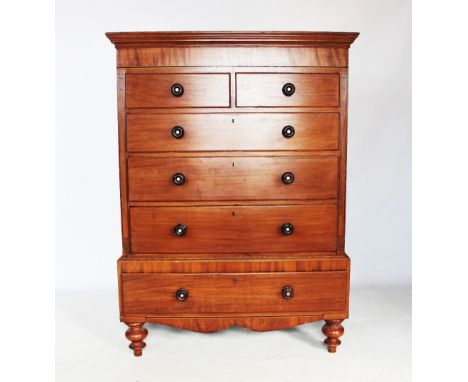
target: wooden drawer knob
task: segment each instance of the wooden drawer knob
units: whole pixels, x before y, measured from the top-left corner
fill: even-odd
[[[282,289],[282,297],[287,300],[292,299],[294,296],[294,289],[290,286],[284,286]]]
[[[175,173],[172,178],[174,184],[177,185],[182,185],[184,184],[186,179],[185,178],[184,174],[180,173]]]
[[[186,289],[182,288],[177,290],[175,296],[177,300],[182,302],[187,300],[189,296],[189,291]]]
[[[181,139],[184,135],[184,131],[183,127],[179,126],[176,126],[172,128],[171,132],[172,136],[176,139]]]
[[[284,223],[281,227],[281,232],[285,235],[292,235],[294,232],[294,228],[293,224],[289,223]]]
[[[184,89],[182,85],[177,83],[174,83],[171,88],[171,92],[173,96],[178,97],[182,96],[184,92]]]
[[[295,88],[294,84],[290,83],[288,83],[283,86],[282,91],[285,96],[292,96],[295,92]]]
[[[187,226],[183,224],[176,224],[173,229],[174,234],[179,237],[184,237],[187,231]]]
[[[293,183],[294,181],[294,174],[291,172],[286,172],[282,175],[281,179],[282,183],[288,185]]]
[[[283,128],[282,133],[283,137],[288,138],[290,138],[294,136],[295,132],[295,130],[293,126],[288,125]]]

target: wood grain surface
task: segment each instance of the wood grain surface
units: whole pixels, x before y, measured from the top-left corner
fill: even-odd
[[[328,74],[306,73],[301,74],[293,73],[236,73],[236,104],[239,108],[248,106],[255,107],[338,107],[340,102],[339,95],[339,74]],[[286,96],[281,92],[284,84],[291,83],[295,86],[295,93],[291,96]]]
[[[179,200],[232,200],[336,198],[338,186],[338,160],[336,156],[298,158],[241,157],[221,157],[205,158],[201,157],[181,158],[129,158],[128,165],[129,200],[134,201]],[[290,184],[283,184],[281,178],[285,172],[292,172],[295,180]],[[182,173],[185,177],[185,183],[181,185],[175,185],[172,178],[175,173]]]
[[[284,151],[293,150],[338,150],[339,113],[323,113],[245,114],[227,113],[229,114],[131,114],[127,115],[127,148],[129,152],[214,151],[243,151],[280,150]],[[184,132],[183,137],[178,139],[173,137],[171,130],[177,126],[182,127]],[[287,126],[291,126],[294,130],[294,135],[288,139],[283,136],[282,131]]]
[[[285,206],[247,206],[175,207],[134,207],[130,209],[131,243],[131,250],[136,253],[155,252],[181,253],[228,252],[244,252],[248,253],[267,252],[336,251],[337,210],[335,205]],[[187,234],[182,237],[175,236],[172,229],[178,224],[187,225]],[[285,236],[280,229],[283,223],[290,223],[294,225],[294,234]]]
[[[169,313],[173,314],[188,313],[224,313],[239,312],[248,313],[271,312],[325,312],[341,311],[345,310],[346,272],[332,272],[276,273],[266,274],[262,273],[188,274],[122,274],[123,306],[123,314],[128,315],[144,313],[150,315]],[[178,301],[175,297],[175,292],[182,287],[189,292],[187,301]],[[289,300],[282,298],[282,289],[286,286],[291,286],[294,291],[294,297]]]
[[[348,67],[348,48],[338,46],[333,48],[313,47],[277,47],[273,46],[260,49],[258,47],[234,46],[229,48],[212,46],[193,47],[147,46],[127,46],[119,49],[117,55],[117,66],[122,68],[143,67],[184,67],[188,66],[201,67],[218,67],[241,66],[247,67],[262,66],[285,66],[292,67],[296,66],[317,67]]]
[[[170,74],[127,74],[126,79],[126,108],[155,108],[216,107],[230,107],[230,75],[225,73],[199,74],[182,74],[178,73]],[[171,87],[175,84],[179,84],[183,86],[184,90],[183,95],[178,97],[171,94]]]

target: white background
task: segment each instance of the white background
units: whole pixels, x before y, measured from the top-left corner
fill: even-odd
[[[56,7],[56,255],[57,290],[107,289],[117,287],[116,262],[121,253],[118,169],[115,49],[103,34],[109,31],[179,30],[287,30],[348,31],[361,33],[350,50],[348,181],[346,249],[352,260],[352,285],[411,284],[411,10],[409,0],[378,1],[374,0],[280,1],[171,1],[61,0]]]

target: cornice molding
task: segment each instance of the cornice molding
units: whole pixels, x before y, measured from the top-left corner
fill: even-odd
[[[352,32],[239,32],[229,31],[207,32],[109,32],[105,34],[113,44],[118,48],[122,47],[161,46],[214,46],[218,45],[249,46],[262,46],[266,45],[279,46],[316,46],[339,47],[349,47],[359,34]]]

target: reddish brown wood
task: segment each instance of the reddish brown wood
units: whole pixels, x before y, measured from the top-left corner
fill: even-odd
[[[237,326],[254,331],[262,332],[289,328],[307,323],[323,320],[322,315],[308,315],[306,316],[287,316],[265,317],[206,317],[202,318],[196,317],[179,317],[175,318],[171,317],[149,317],[148,322],[155,322],[159,324],[166,325],[182,329],[205,333],[212,333],[227,329],[233,326]]]
[[[143,322],[153,322],[201,332],[210,332],[237,325],[254,330],[274,330],[325,319],[324,331],[329,352],[335,351],[343,331],[341,322],[348,317],[350,262],[344,252],[346,175],[348,50],[357,33],[295,32],[139,32],[134,33],[109,33],[108,37],[117,46],[119,146],[123,255],[118,264],[120,319],[129,325],[127,336],[136,355],[141,355],[147,333]],[[178,223],[185,223],[189,230],[184,237],[175,237],[171,229]],[[284,236],[278,227],[285,222],[294,224],[294,235]],[[190,296],[187,301],[176,301],[175,290],[187,287]],[[170,179],[175,172],[182,172],[187,180],[183,185],[175,186]],[[296,90],[290,98],[284,95],[281,89],[286,82],[294,83]],[[179,140],[172,137],[171,130],[175,125],[184,127],[184,138]],[[184,95],[176,98],[170,91],[174,82],[184,86]],[[289,186],[281,182],[281,174],[292,171],[296,179]],[[295,136],[284,138],[280,131],[288,125],[294,126]],[[293,286],[293,299],[284,299],[283,286]]]
[[[304,73],[305,74],[289,73],[236,73],[236,106],[242,107],[339,107],[339,86],[340,78],[338,73],[330,74]],[[288,83],[295,85],[295,93],[290,96],[285,96],[282,91],[283,86]]]
[[[253,66],[285,66],[292,67],[296,66],[319,67],[348,67],[348,49],[341,46],[331,48],[315,47],[270,47],[263,49],[247,46],[231,46],[228,50],[224,47],[208,46],[180,46],[176,47],[166,46],[137,46],[129,47],[125,45],[117,51],[117,66],[130,68],[135,67],[180,67],[189,66],[204,67]]]
[[[230,79],[229,74],[216,73],[216,74],[145,74],[140,73],[138,74],[127,74],[126,79],[126,108],[166,108],[209,107],[230,107]],[[171,89],[173,84],[178,84],[182,85],[184,90],[182,96],[177,97],[172,94]]]
[[[152,208],[134,207],[130,209],[131,229],[131,250],[135,253],[155,253],[159,252],[180,253],[210,253],[244,252],[249,253],[279,251],[277,252],[336,251],[336,226],[337,211],[335,205],[303,205],[301,206],[229,206],[207,207],[156,207]],[[185,236],[179,237],[174,234],[173,229],[178,224],[184,224],[188,228]],[[280,229],[283,223],[290,223],[294,225],[294,234],[285,236]]]
[[[346,201],[346,182],[347,160],[347,119],[348,97],[348,75],[347,71],[341,73],[341,77],[340,86],[341,86],[340,95],[341,99],[340,104],[340,134],[339,139],[340,153],[339,176],[339,186],[338,209],[338,230],[337,239],[338,253],[344,256],[345,246]]]
[[[148,333],[147,329],[143,327],[143,323],[128,322],[130,323],[126,323],[129,328],[127,330],[125,334],[127,339],[132,342],[129,346],[134,352],[134,356],[142,356],[142,351],[146,344],[143,340],[145,339]]]
[[[167,258],[161,258],[162,256],[156,260],[151,258],[138,256],[122,257],[119,261],[119,265],[122,273],[243,273],[276,272],[303,272],[326,271],[348,271],[349,258],[327,254],[315,253],[273,253],[258,255],[253,258],[245,254],[237,254],[237,256],[224,256],[221,260],[218,254],[206,254],[198,255],[199,258],[192,258],[186,254],[179,254],[177,262],[172,260],[173,254],[167,254]]]
[[[129,152],[214,151],[236,150],[240,151],[251,150],[257,151],[262,150],[338,150],[339,113],[295,113],[273,114],[230,114],[128,114],[127,119],[127,146]],[[172,129],[177,126],[182,127],[185,135],[177,140],[172,134]],[[287,126],[291,126],[294,130],[294,135],[288,139],[283,136],[282,131]]]
[[[327,337],[324,342],[327,346],[329,353],[335,353],[337,346],[341,344],[341,340],[339,339],[344,333],[344,327],[340,324],[344,321],[341,319],[337,319],[333,320],[325,320],[326,324],[323,326],[322,331]]]
[[[310,32],[302,31],[298,32],[280,31],[247,31],[243,32],[235,31],[199,31],[195,32],[179,31],[171,32],[107,32],[106,36],[119,48],[126,46],[156,46],[173,45],[177,46],[192,45],[210,45],[217,44],[221,46],[239,45],[270,45],[275,46],[289,44],[293,45],[332,46],[337,46],[341,44],[347,47],[356,39],[359,33],[353,32]]]
[[[123,310],[123,315],[135,315],[144,314],[148,315],[169,314],[173,315],[207,313],[227,314],[234,313],[279,313],[330,312],[345,313],[346,272],[334,271],[336,272],[266,273],[254,273],[242,274],[232,273],[215,274],[211,273],[199,274],[122,274]],[[294,297],[288,300],[283,298],[281,292],[284,286],[291,286],[294,290]],[[188,300],[181,302],[175,298],[176,291],[181,288],[186,289],[188,293]]]
[[[319,198],[328,199],[337,198],[338,178],[338,160],[336,156],[302,158],[274,158],[262,157],[250,158],[245,156],[235,158],[231,157],[227,158],[222,157],[210,158],[197,157],[193,158],[129,158],[128,165],[129,200],[134,201],[181,200],[235,200],[278,199],[314,199]],[[283,184],[281,178],[285,172],[292,172],[294,176],[294,182],[290,184]],[[182,173],[185,177],[185,183],[181,185],[175,185],[172,179],[175,173]]]

